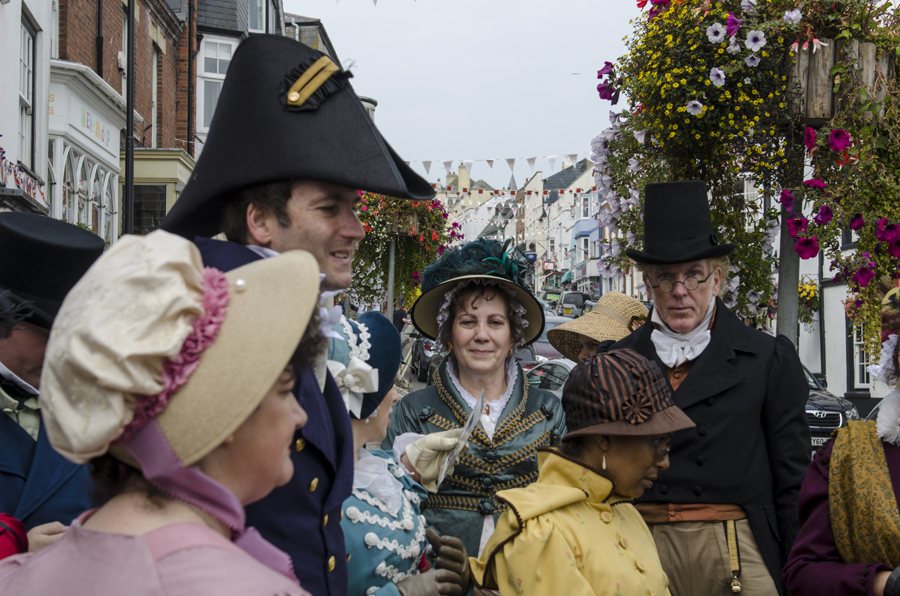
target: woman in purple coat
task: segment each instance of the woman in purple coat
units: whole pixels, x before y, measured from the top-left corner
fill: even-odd
[[[807,471],[799,497],[800,530],[781,575],[792,596],[862,594],[880,596],[900,596],[900,507],[897,502],[900,485],[900,381],[898,377],[898,334],[900,330],[900,290],[894,286],[883,299],[882,355],[880,364],[869,368],[873,375],[894,388],[881,404],[877,421],[851,421],[846,427],[838,429],[816,457]]]

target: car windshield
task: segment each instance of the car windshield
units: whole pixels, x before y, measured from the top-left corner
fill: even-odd
[[[542,298],[546,301],[558,301],[560,294],[558,293],[545,292]]]
[[[582,294],[576,293],[569,293],[564,296],[563,301],[564,304],[570,304],[580,308],[584,305],[584,298]]]
[[[812,374],[807,370],[804,365],[803,370],[808,384],[808,388],[814,390],[819,390],[820,388],[819,384]]]

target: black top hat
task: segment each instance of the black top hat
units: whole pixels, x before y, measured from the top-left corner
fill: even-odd
[[[105,246],[104,241],[96,234],[73,225],[41,215],[21,212],[0,212],[0,286],[9,290],[12,297],[21,302],[31,302],[32,315],[25,321],[49,329],[64,297],[102,253]]]
[[[350,73],[342,70],[323,54],[297,41],[277,35],[255,35],[241,43],[235,52],[222,88],[207,140],[188,184],[161,225],[163,229],[192,239],[196,235],[211,237],[219,232],[223,212],[230,196],[240,190],[269,183],[299,179],[312,180],[404,198],[423,200],[435,197],[432,186],[408,167],[385,141],[349,83]]]
[[[645,188],[643,252],[628,248],[625,253],[638,264],[664,264],[683,263],[728,255],[736,247],[732,244],[719,244],[712,225],[705,182],[696,180],[647,184]]]

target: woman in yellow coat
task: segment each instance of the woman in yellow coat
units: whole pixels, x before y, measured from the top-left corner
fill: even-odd
[[[669,594],[667,577],[662,569],[651,533],[631,502],[651,486],[659,471],[668,468],[668,446],[673,432],[695,426],[673,402],[671,389],[659,367],[631,350],[616,350],[581,361],[570,375],[563,392],[562,402],[569,431],[559,446],[539,449],[539,479],[529,486],[500,492],[497,497],[509,505],[480,559],[470,558],[474,578],[480,588],[498,590],[502,596],[564,594],[568,596]]]

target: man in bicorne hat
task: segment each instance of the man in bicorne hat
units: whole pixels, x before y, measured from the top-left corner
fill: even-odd
[[[351,285],[354,250],[365,234],[356,214],[360,189],[418,201],[434,198],[433,188],[406,165],[384,140],[349,83],[350,75],[321,53],[286,37],[258,34],[241,43],[232,58],[205,146],[188,185],[162,224],[162,228],[195,240],[206,264],[227,271],[251,261],[295,249],[306,250],[316,256],[323,277],[321,288],[326,299]],[[288,553],[303,587],[315,595],[347,595],[347,562],[340,522],[342,502],[351,494],[353,471],[353,442],[348,413],[340,392],[325,366],[325,354],[314,370],[299,371],[294,393],[310,418],[306,426],[296,434],[292,452],[295,474],[289,483],[247,508],[248,522],[276,546]],[[324,303],[320,311],[324,336],[340,338],[331,328],[340,317],[340,309]],[[208,239],[223,231],[230,242]]]
[[[712,226],[705,182],[699,181],[648,184],[645,189],[644,251],[625,251],[642,271],[653,302],[651,321],[612,347],[631,348],[662,366],[674,391],[674,402],[697,424],[696,428],[673,436],[671,465],[636,504],[654,536],[673,596],[732,594],[740,590],[742,596],[785,594],[780,572],[798,531],[797,503],[800,486],[809,460],[809,432],[805,416],[808,387],[796,350],[785,336],[775,338],[746,326],[717,298],[734,244],[719,244]]]
[[[6,310],[17,309],[22,315],[11,327],[0,329],[0,433],[0,513],[6,513],[20,521],[28,532],[28,545],[19,545],[34,551],[61,537],[65,526],[92,505],[89,496],[90,484],[87,467],[73,464],[54,451],[47,439],[42,420],[38,396],[46,346],[52,324],[64,297],[105,249],[104,241],[97,235],[73,225],[32,213],[0,212],[0,288],[5,289]]]

